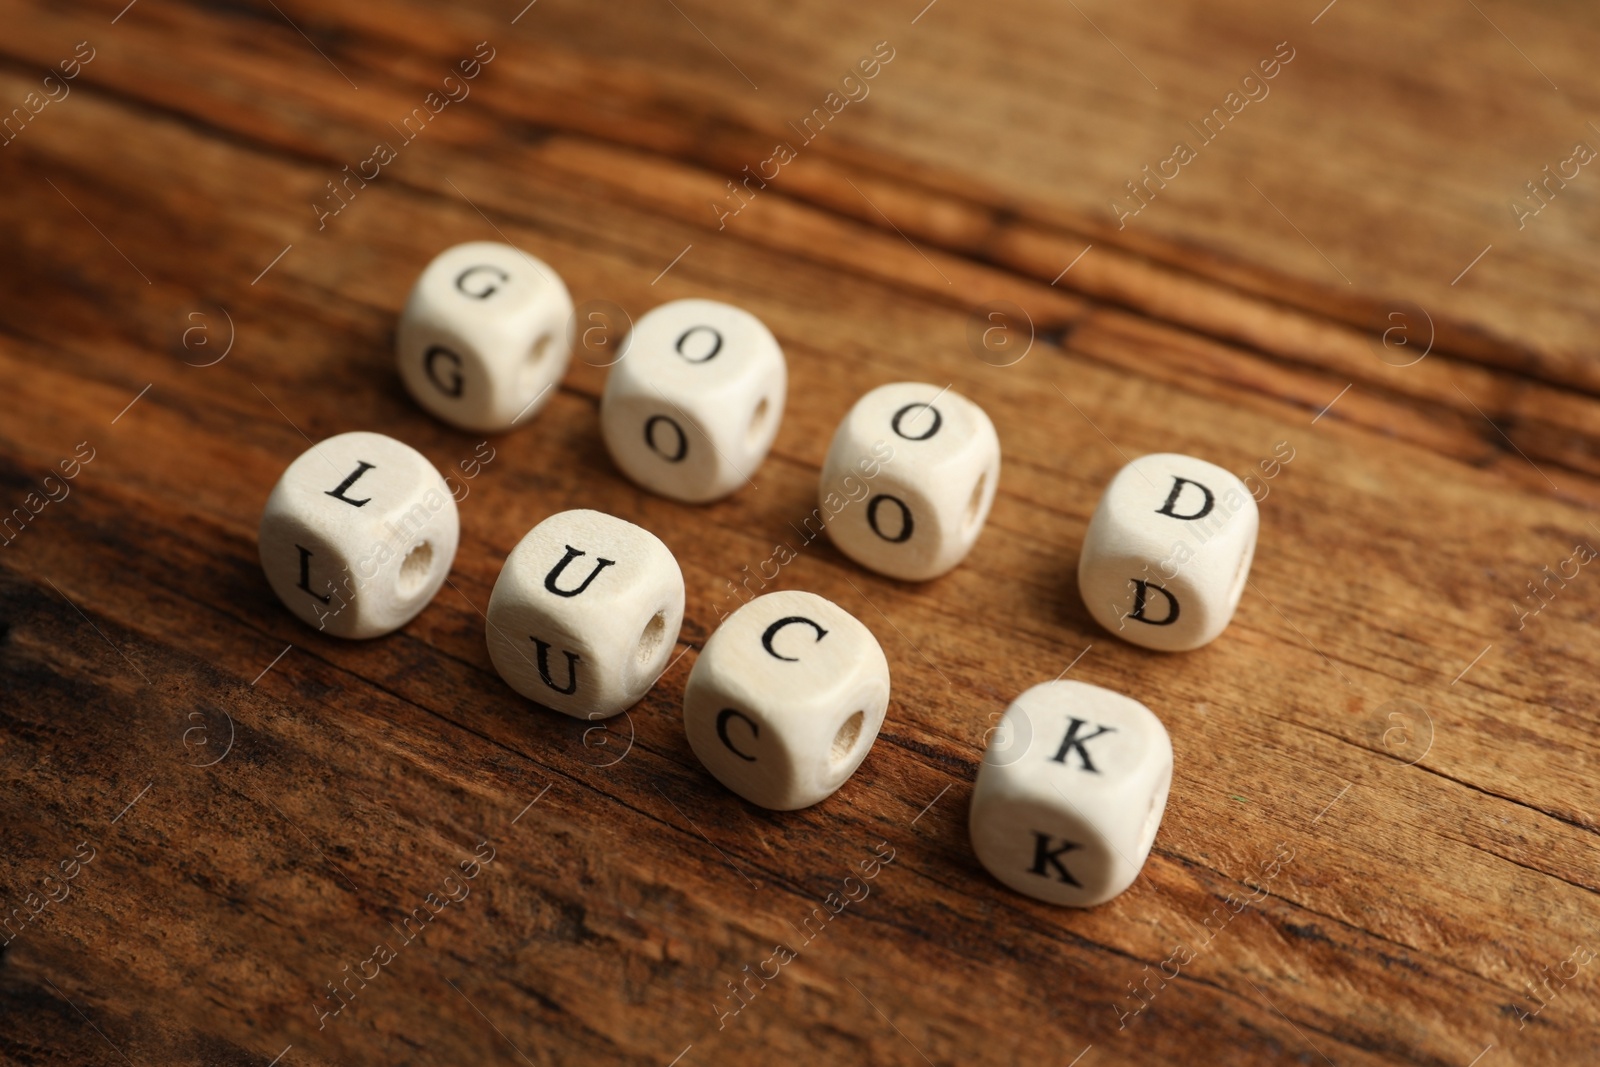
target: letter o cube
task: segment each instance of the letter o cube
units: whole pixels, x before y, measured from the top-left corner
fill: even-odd
[[[976,543],[993,501],[999,477],[1000,445],[993,423],[979,406],[946,388],[920,383],[896,383],[875,388],[859,399],[836,430],[824,465],[819,488],[819,511],[839,551],[864,566],[899,580],[920,581],[940,576],[956,566]]]
[[[993,735],[980,765],[969,812],[969,833],[978,860],[1001,883],[1030,897],[1055,904],[1088,907],[1110,900],[1132,884],[1147,858],[1166,805],[1174,765],[1170,739],[1158,718],[1141,703],[1106,689],[1073,681],[1052,681],[1028,689],[1009,706]]]
[[[686,503],[703,503],[722,498],[747,484],[768,453],[781,421],[786,398],[787,366],[777,339],[757,317],[737,307],[703,299],[684,299],[661,305],[643,316],[632,329],[623,355],[609,372],[601,402],[601,432],[613,460],[628,478],[652,492]]]
[[[534,527],[507,556],[488,603],[486,633],[489,653],[496,670],[514,690],[542,705],[576,718],[607,718],[639,702],[667,666],[681,628],[685,605],[685,589],[681,571],[671,551],[652,533],[622,519],[593,510],[572,510],[553,515]]]
[[[555,271],[547,264],[510,245],[493,242],[470,242],[446,249],[426,266],[412,289],[397,329],[396,348],[401,380],[418,404],[435,416],[459,428],[483,432],[502,432],[531,419],[553,394],[570,361],[569,330],[574,307],[567,289]]]
[[[815,804],[832,794],[852,775],[869,751],[883,723],[890,691],[888,663],[877,641],[863,624],[832,602],[809,592],[781,591],[758,597],[731,614],[706,642],[686,685],[683,712],[689,745],[706,768],[727,787],[758,806],[776,810],[793,810]]]
[[[1256,502],[1241,480],[1219,466],[1182,454],[1152,454],[1133,461],[1119,471],[1105,491],[1088,526],[1078,568],[1079,588],[1087,609],[1101,625],[1134,644],[1164,652],[1195,649],[1215,639],[1229,624],[1245,585],[1257,540],[1259,517]]]
[[[309,449],[288,466],[269,496],[258,530],[258,546],[265,577],[280,600],[300,619],[337,637],[370,638],[394,631],[413,619],[439,590],[450,570],[460,537],[456,503],[437,469],[416,450],[390,437],[371,432],[350,432],[329,438]]]

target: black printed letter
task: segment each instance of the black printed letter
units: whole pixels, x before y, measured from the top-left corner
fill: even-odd
[[[498,275],[498,280],[503,283],[509,281],[509,275],[495,266],[479,265],[469,268],[461,273],[456,280],[456,287],[464,294],[477,299],[486,299],[498,291],[498,286],[491,281],[480,290],[469,289],[466,284],[468,279],[477,273],[487,273],[493,275]]]
[[[692,327],[681,335],[674,346],[679,355],[692,363],[704,363],[718,355],[723,344],[723,338],[719,331],[709,326],[700,325]],[[698,358],[691,357],[684,349],[685,342],[694,334],[702,331],[708,333],[711,338],[711,345],[706,354]]]
[[[734,745],[728,736],[727,729],[728,719],[736,717],[745,721],[749,726],[752,737],[759,737],[759,725],[743,713],[735,709],[726,708],[719,713],[716,727],[719,740],[730,750],[745,761],[755,761],[756,757],[745,754]]]
[[[898,498],[888,495],[880,494],[875,496],[868,502],[866,515],[870,528],[881,538],[891,543],[903,543],[911,538],[914,526],[912,516],[906,504]],[[898,533],[894,536],[888,535],[879,527],[878,510],[885,501],[891,503],[899,509],[901,516],[901,524]]]
[[[1127,617],[1152,625],[1170,625],[1176,621],[1179,615],[1179,605],[1175,598],[1165,588],[1141,579],[1131,579],[1135,586],[1134,607]],[[1148,590],[1154,590],[1166,599],[1170,609],[1166,617],[1159,619],[1152,619],[1144,616]]]
[[[344,494],[367,470],[373,469],[373,465],[362,461],[358,461],[358,468],[333,490],[326,491],[326,495],[331,496],[357,507],[360,507],[369,502],[370,498],[355,500],[348,498]]]
[[[762,645],[769,654],[778,659],[790,662],[799,662],[797,657],[784,656],[775,650],[772,643],[777,634],[784,628],[792,624],[803,624],[812,627],[816,633],[816,641],[820,641],[828,632],[813,620],[803,617],[793,616],[779,619],[768,627],[762,637]]]
[[[1050,848],[1051,836],[1033,830],[1036,841],[1035,857],[1030,872],[1048,878],[1046,865],[1053,867],[1058,876],[1058,881],[1082,888],[1080,884],[1062,864],[1058,857],[1065,853],[1080,848],[1076,843],[1067,842],[1055,849]]]
[[[1106,727],[1102,725],[1093,733],[1080,738],[1078,734],[1079,730],[1088,724],[1083,720],[1071,716],[1068,730],[1057,753],[1051,759],[1056,762],[1065,764],[1070,751],[1076,749],[1080,758],[1082,769],[1093,773],[1101,773],[1093,765],[1085,748],[1085,743],[1107,732],[1114,732],[1114,728]]]
[[[534,636],[537,652],[537,665],[542,679],[552,690],[565,695],[572,695],[577,688],[576,669],[580,656],[570,651],[562,651],[568,662],[569,678],[567,686],[563,688],[556,685],[549,674],[548,655],[551,645]]]
[[[431,383],[447,396],[458,399],[462,394],[464,381],[460,371],[462,362],[460,357],[452,351],[442,346],[434,345],[427,350],[423,359],[425,374]],[[453,366],[447,378],[441,378],[435,363],[442,358]]]
[[[315,598],[325,604],[330,602],[331,596],[314,594],[309,585],[309,561],[312,555],[310,551],[297,544],[296,546],[299,551],[300,567],[300,579],[297,585]]]
[[[572,560],[586,553],[567,544],[566,555],[552,569],[547,575],[544,585],[548,591],[562,597],[574,597],[583,593],[605,567],[613,565],[615,561],[597,557],[595,565],[589,574],[577,588],[570,590],[561,590],[556,584],[563,571]]]
[[[681,426],[668,416],[657,414],[647,419],[644,426],[644,438],[648,447],[669,462],[678,462],[684,459],[687,451],[687,438]],[[671,452],[664,450],[656,443],[655,436],[656,425],[665,423],[677,436],[676,448]]]
[[[919,403],[912,403],[904,406],[896,412],[891,421],[891,427],[896,434],[908,440],[919,441],[928,439],[938,432],[942,424],[942,417],[938,409],[929,404]],[[933,415],[933,424],[925,433],[917,434],[908,434],[901,427],[901,423],[907,414],[917,408],[922,408]]]
[[[1174,475],[1174,483],[1168,497],[1162,507],[1157,509],[1157,513],[1184,520],[1196,520],[1204,517],[1210,513],[1214,505],[1214,497],[1209,489],[1197,482]],[[1185,484],[1192,485],[1199,489],[1204,496],[1204,502],[1199,511],[1193,514],[1178,514],[1174,510]]]

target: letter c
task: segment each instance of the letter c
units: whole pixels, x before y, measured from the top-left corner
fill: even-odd
[[[719,740],[731,751],[745,761],[755,762],[756,757],[748,755],[736,747],[728,736],[727,727],[729,719],[735,717],[743,720],[749,725],[751,734],[755,738],[759,738],[759,725],[742,712],[732,708],[725,708],[718,714],[716,728]]]
[[[766,629],[761,639],[764,649],[775,658],[789,662],[798,662],[798,657],[784,656],[775,650],[772,643],[777,634],[786,627],[792,624],[804,624],[814,629],[816,633],[816,641],[820,641],[828,632],[812,619],[798,616],[792,616],[777,620]]]

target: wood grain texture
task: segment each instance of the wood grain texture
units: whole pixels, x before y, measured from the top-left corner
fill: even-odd
[[[0,963],[0,1060],[22,1064],[896,1063],[1575,1064],[1600,1057],[1596,572],[1591,565],[1532,600],[1527,587],[1600,538],[1600,374],[1596,360],[1600,172],[1584,165],[1520,230],[1509,203],[1581,141],[1600,147],[1599,21],[1586,5],[1296,3],[931,5],[491,4],[117,1],[74,7],[10,0],[0,10],[0,103],[10,110],[85,39],[95,58],[0,150],[0,514],[21,506],[83,441],[95,458],[0,551],[0,902],[11,923]],[[508,238],[557,267],[578,301],[611,300],[636,316],[665,299],[703,295],[744,305],[770,325],[790,357],[791,403],[757,486],[704,509],[642,495],[610,467],[597,428],[602,369],[577,360],[558,396],[471,481],[451,584],[400,634],[361,644],[317,636],[279,607],[258,570],[254,532],[267,491],[309,439],[366,428],[405,439],[445,470],[473,457],[478,440],[425,417],[403,393],[392,366],[393,324],[416,272],[441,247]],[[1163,717],[1177,753],[1172,798],[1148,866],[1132,890],[1092,912],[1057,910],[1004,891],[972,859],[964,817],[985,733],[1012,696],[1079,658],[1070,676],[1130,693]],[[831,597],[876,631],[896,684],[885,732],[851,783],[818,808],[779,815],[742,803],[703,772],[684,741],[677,705],[690,667],[736,584],[782,541],[801,549],[773,584]],[[680,657],[640,706],[599,734],[519,700],[491,670],[480,616],[505,553],[541,517],[581,505],[643,523],[674,549],[689,587]],[[1148,654],[1095,627],[1076,596],[1076,553],[1099,492],[1127,455],[1190,451],[1246,475],[1283,443],[1294,453],[1268,485],[1252,582],[1225,637],[1190,655]],[[867,388],[905,377],[950,384],[992,413],[1005,450],[999,496],[968,563],[923,586],[879,579],[799,534],[834,423]],[[1109,204],[1286,40],[1295,59],[1123,227]],[[483,41],[495,51],[478,78],[319,230],[313,206]],[[980,359],[970,332],[996,300],[1024,309],[1035,339],[1013,366]],[[792,130],[880,40],[895,57],[809,144]],[[413,941],[395,929],[479,849],[495,857]],[[710,205],[784,140],[797,157],[725,223]],[[804,925],[881,841],[895,852],[862,901]],[[729,991],[782,942],[799,954],[734,1016]],[[333,1017],[325,996],[383,942],[395,956]],[[34,908],[77,849],[70,896]]]

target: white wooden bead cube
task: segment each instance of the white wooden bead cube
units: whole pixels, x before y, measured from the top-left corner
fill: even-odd
[[[370,432],[349,432],[321,441],[292,462],[271,492],[258,531],[258,546],[265,575],[277,596],[298,618],[334,636],[367,639],[394,631],[414,618],[439,590],[449,572],[460,537],[456,503],[438,470],[416,450],[390,437]]]
[[[486,633],[489,653],[498,673],[518,693],[555,710],[580,719],[607,718],[637,703],[666,668],[680,632],[685,606],[685,588],[681,571],[671,551],[652,533],[620,518],[592,510],[570,510],[545,519],[524,536],[505,561],[488,603]]]
[[[1028,689],[1009,706],[992,736],[979,769],[969,813],[969,834],[979,862],[1002,883],[1030,897],[1055,904],[1088,907],[1110,900],[1132,884],[1148,856],[1166,805],[1173,769],[1172,747],[1165,728],[1151,711],[1135,700],[1097,686],[1071,681],[1051,681]]]
[[[836,430],[824,465],[819,488],[819,511],[837,548],[865,567],[898,579],[916,581],[934,578],[954,568],[973,547],[988,515],[999,479],[1000,446],[992,421],[979,406],[946,388],[920,383],[896,383],[873,389],[856,403]]]
[[[498,433],[531,419],[553,394],[570,360],[569,331],[573,308],[569,292],[553,268],[510,245],[493,242],[470,242],[446,249],[427,265],[412,289],[397,330],[396,347],[401,378],[413,398],[431,414],[459,428]]]
[[[1130,642],[1152,649],[1172,651],[1195,649],[1215,639],[1230,622],[1246,582],[1257,539],[1260,515],[1253,496],[1238,477],[1209,462],[1179,454],[1151,454],[1134,461],[1118,471],[1100,500],[1088,527],[1078,568],[1079,589],[1090,614],[1102,625]]]
[[[631,332],[624,354],[609,372],[601,403],[602,434],[614,462],[632,481],[662,496],[688,503],[704,503],[724,497],[750,482],[773,443],[784,411],[788,369],[778,341],[759,319],[738,307],[703,299],[684,299],[661,305],[640,318]]]
[[[832,602],[809,592],[785,591],[759,596],[730,615],[707,641],[688,679],[684,697],[684,723],[690,746],[705,767],[728,788],[753,803],[773,810],[792,810],[816,804],[838,790],[866,757],[882,725],[891,691],[887,661],[877,641],[863,624]]]

